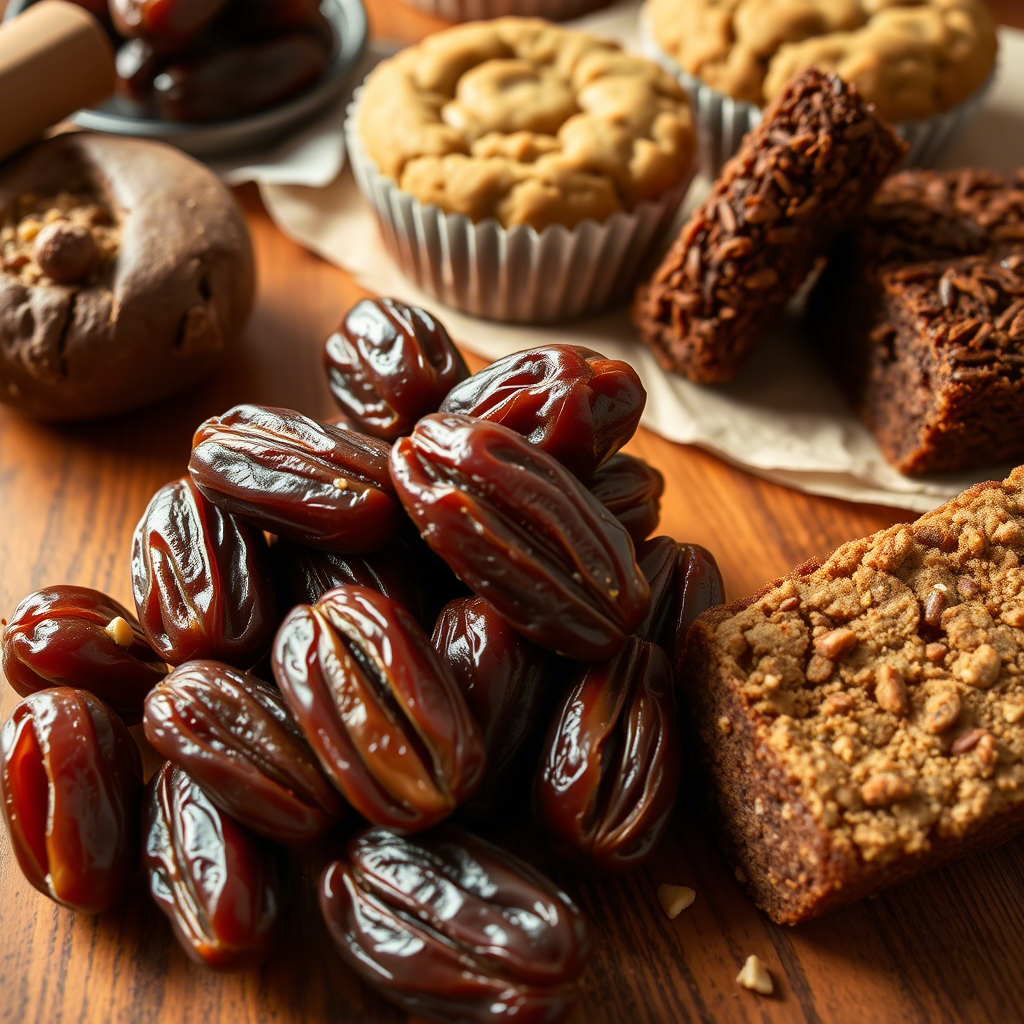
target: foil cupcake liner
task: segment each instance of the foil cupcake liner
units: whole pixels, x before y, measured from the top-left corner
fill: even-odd
[[[700,170],[715,179],[729,158],[737,152],[744,136],[761,122],[762,110],[753,103],[734,99],[704,83],[701,79],[685,70],[658,45],[644,7],[639,14],[640,50],[678,79],[690,96],[698,126]],[[893,130],[909,144],[909,150],[901,167],[930,167],[935,163],[942,150],[960,135],[977,113],[994,81],[994,71],[984,85],[966,100],[952,109],[924,119],[901,122],[893,125]]]
[[[476,316],[499,321],[540,324],[568,320],[595,313],[627,297],[678,214],[692,175],[657,202],[642,202],[632,213],[615,213],[606,222],[585,221],[573,229],[554,224],[539,232],[525,224],[506,229],[494,219],[475,223],[464,215],[447,213],[401,190],[394,180],[383,175],[363,147],[356,128],[358,108],[363,88],[358,88],[348,109],[345,128],[347,150],[357,185],[374,210],[386,248],[402,269],[420,288],[446,304]]]
[[[613,0],[402,0],[407,4],[434,15],[454,22],[484,20],[507,16],[541,17],[551,21],[564,21],[575,18],[610,4]]]

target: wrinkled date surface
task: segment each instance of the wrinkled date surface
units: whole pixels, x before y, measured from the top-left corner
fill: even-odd
[[[497,423],[454,414],[436,414],[422,419],[410,437],[400,439],[392,449],[391,470],[399,496],[426,541],[477,595],[485,598],[520,632],[541,645],[582,660],[598,660],[612,655],[648,612],[649,588],[635,563],[633,545],[624,527],[558,462],[517,433]]]
[[[449,666],[482,730],[487,753],[487,767],[484,784],[466,809],[482,814],[500,810],[520,766],[518,757],[530,739],[546,730],[548,720],[545,713],[552,684],[552,657],[549,652],[521,636],[481,597],[454,600],[442,610],[435,626],[432,641],[436,649]]]
[[[388,472],[388,445],[376,439],[317,422],[290,410],[241,404],[204,422],[195,433],[189,468],[191,478],[203,495],[217,506],[266,530],[308,545],[358,553],[383,547],[394,535],[401,517]]]
[[[407,611],[383,595],[363,587],[345,585],[328,592],[314,606],[298,605],[284,620],[275,639],[272,657],[274,676],[325,771],[349,801],[369,821],[411,831],[429,827],[448,815],[480,785],[485,756],[482,736],[451,673],[432,649],[429,639]]]
[[[644,460],[624,453],[617,453],[606,462],[585,482],[588,489],[626,528],[635,544],[639,544],[656,529],[660,518],[660,505],[664,487],[664,476]]]
[[[470,374],[443,325],[424,310],[387,298],[362,300],[348,312],[338,331],[329,337],[325,345],[325,361],[331,390],[346,419],[357,429],[391,442],[410,433],[420,417],[436,411],[449,391]]]
[[[703,611],[723,603],[725,598],[723,581],[715,559],[707,549],[695,544],[680,544],[665,535],[647,540],[637,548],[638,563],[651,588],[651,606],[647,616],[636,631],[641,638],[655,642],[669,655],[673,665],[677,664],[688,631],[693,622]]]
[[[466,414],[499,422],[525,436],[582,478],[588,477],[635,434],[647,397],[637,373],[625,362],[610,360],[580,345],[553,344],[515,353],[493,363],[452,390],[440,406],[441,412]]]
[[[0,734],[0,797],[4,818],[19,865],[29,882],[43,894],[73,909],[93,914],[106,910],[126,895],[135,878],[138,861],[138,804],[143,785],[140,754],[125,725],[112,710],[87,691],[58,687],[35,692],[17,704]]]
[[[678,790],[681,760],[672,687],[672,670],[664,653],[655,645],[632,636],[621,652],[607,662],[587,667],[565,700],[547,738],[536,785],[535,806],[539,822],[557,849],[582,856],[602,870],[619,871],[639,867],[651,854],[670,817]]]
[[[132,556],[132,584],[139,620],[149,642],[165,661],[175,665],[194,658],[212,658],[244,666],[254,663],[270,644],[275,624],[276,601],[270,584],[271,572],[267,543],[261,531],[228,515],[205,499],[188,477],[164,486],[152,499],[135,531]]]
[[[582,916],[567,896],[533,868],[467,832],[447,825],[422,837],[400,837],[381,829],[369,829],[349,843],[347,860],[329,864],[320,881],[320,906],[339,953],[358,974],[403,1008],[439,1019],[492,1024],[512,1020],[526,1024],[550,1024],[562,1017],[575,997],[576,983],[589,957],[590,941]]]
[[[146,737],[159,754],[186,770],[220,808],[257,834],[285,843],[310,841],[321,834],[342,815],[343,802],[324,774],[278,691],[254,677],[214,661],[196,660],[176,668],[146,699],[144,724]]]
[[[269,953],[280,905],[277,865],[272,850],[217,808],[195,782],[181,769],[165,762],[148,783],[144,809],[144,859],[152,897],[170,920],[180,944],[193,960],[217,969],[229,969],[258,963]]]
[[[20,602],[4,630],[0,647],[3,672],[11,687],[23,696],[53,686],[70,686],[94,693],[130,724],[140,721],[144,696],[168,671],[146,640],[134,615],[107,595],[93,589],[62,584],[35,592]]]

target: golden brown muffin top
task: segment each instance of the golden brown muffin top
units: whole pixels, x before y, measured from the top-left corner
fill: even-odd
[[[506,227],[524,224],[540,230],[553,223],[573,227],[587,218],[602,222],[617,211],[630,211],[645,200],[658,200],[687,177],[696,145],[692,118],[685,93],[671,76],[647,59],[624,53],[617,44],[540,20],[510,17],[459,26],[433,35],[378,66],[368,80],[359,105],[357,131],[369,157],[406,192],[447,212],[464,214],[476,222],[493,217]]]
[[[854,83],[884,118],[895,122],[925,118],[956,106],[982,86],[994,67],[997,49],[995,22],[984,0],[649,0],[648,13],[656,43],[687,71],[730,96],[762,106],[773,99],[793,75],[812,65],[836,71],[846,80]]]

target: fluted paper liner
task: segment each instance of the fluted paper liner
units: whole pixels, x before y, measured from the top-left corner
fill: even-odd
[[[356,127],[361,86],[349,107],[345,127],[347,149],[357,184],[375,211],[385,245],[404,272],[423,289],[446,304],[483,318],[520,323],[545,323],[578,318],[624,299],[631,291],[657,244],[664,239],[689,185],[691,176],[659,201],[640,203],[632,213],[616,213],[601,224],[590,219],[571,229],[556,224],[539,231],[524,224],[507,229],[494,219],[475,223],[464,215],[447,213],[401,190],[393,179],[384,176],[362,146]]]

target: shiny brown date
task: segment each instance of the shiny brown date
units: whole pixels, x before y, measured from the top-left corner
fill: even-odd
[[[299,605],[284,619],[275,639],[272,657],[273,672],[280,688],[326,773],[357,811],[372,822],[411,831],[426,828],[446,817],[480,785],[485,756],[482,736],[451,673],[434,652],[425,633],[402,607],[375,591],[360,586],[343,586],[327,592],[316,605]]]
[[[228,0],[109,0],[110,15],[118,32],[126,38],[144,38],[160,50],[165,52],[178,49],[196,38],[203,29],[212,22],[225,6]]]
[[[392,449],[391,470],[399,497],[426,541],[477,595],[485,598],[520,632],[538,644],[582,660],[600,660],[613,654],[648,612],[649,589],[635,562],[633,546],[624,527],[557,461],[516,432],[498,423],[455,414],[435,414],[422,419],[410,437],[400,439]]]
[[[378,827],[360,834],[348,846],[347,859],[329,864],[320,881],[321,911],[341,956],[362,978],[407,1011],[441,1020],[493,1024],[513,1020],[520,1024],[550,1024],[562,1018],[576,997],[576,985],[590,955],[590,939],[582,916],[566,894],[529,865],[463,830],[445,825],[422,836],[400,837]]]
[[[647,616],[635,632],[642,638],[658,643],[668,655],[673,665],[677,665],[687,633],[695,619],[705,610],[723,603],[725,598],[723,581],[715,559],[707,549],[695,544],[681,544],[666,536],[652,538],[637,547],[637,561],[651,588],[651,606]]]
[[[140,721],[145,694],[166,675],[167,668],[147,642],[134,615],[107,595],[89,588],[61,584],[41,590],[22,599],[4,629],[0,649],[3,672],[9,684],[22,696],[53,686],[68,686],[92,692],[130,724]]]
[[[453,388],[440,407],[441,412],[466,414],[498,422],[516,431],[547,452],[581,478],[586,478],[631,438],[636,431],[647,398],[637,373],[627,363],[608,359],[587,348],[564,344],[552,344],[513,354],[499,360]]]
[[[483,598],[475,597],[453,600],[440,612],[431,642],[449,666],[483,732],[487,756],[487,768],[481,789],[464,809],[476,817],[506,810],[507,798],[521,766],[520,758],[531,738],[547,729],[545,713],[552,685],[552,655],[519,634]]]
[[[124,724],[113,711],[90,693],[62,686],[35,692],[17,704],[0,734],[0,803],[18,863],[29,882],[42,893],[72,909],[92,914],[105,911],[126,895],[136,877],[138,865],[138,804],[142,789],[141,755]]]
[[[254,677],[214,661],[196,660],[177,667],[146,699],[144,724],[146,738],[160,755],[187,771],[217,806],[259,835],[286,843],[301,843],[317,838],[341,816],[344,804],[324,774],[278,691]]]
[[[548,735],[537,779],[534,800],[538,821],[556,848],[583,858],[604,871],[624,871],[638,867],[650,856],[670,817],[679,787],[681,759],[672,684],[672,671],[665,654],[655,645],[632,636],[625,647],[609,661],[586,667],[564,701]]]
[[[325,343],[325,361],[331,391],[345,418],[355,429],[391,442],[410,433],[420,417],[436,411],[449,391],[470,374],[443,325],[425,310],[388,298],[362,300],[348,312],[338,330]]]
[[[356,553],[380,548],[393,538],[401,518],[388,471],[389,446],[379,440],[315,421],[291,410],[252,405],[240,405],[201,424],[194,436],[189,472],[195,485],[213,504],[265,530],[308,545]]]
[[[275,105],[313,85],[323,77],[327,67],[329,51],[318,34],[301,31],[266,40],[233,43],[220,42],[193,55],[186,54],[166,65],[154,81],[154,98],[158,115],[167,120],[204,122],[237,118]]]
[[[164,660],[174,665],[203,656],[242,666],[252,665],[271,642],[276,618],[276,605],[272,587],[269,554],[263,533],[210,504],[187,477],[163,487],[152,499],[135,531],[132,556],[132,584],[140,623],[149,642]]]
[[[231,969],[255,964],[269,954],[280,905],[277,864],[272,850],[221,811],[183,770],[166,761],[149,782],[144,807],[144,861],[148,874],[149,890],[159,908],[166,914],[183,949],[193,960],[216,969]]]
[[[660,518],[660,505],[665,483],[663,475],[643,459],[619,452],[606,461],[586,482],[587,488],[626,528],[635,544],[639,544],[656,529]]]

